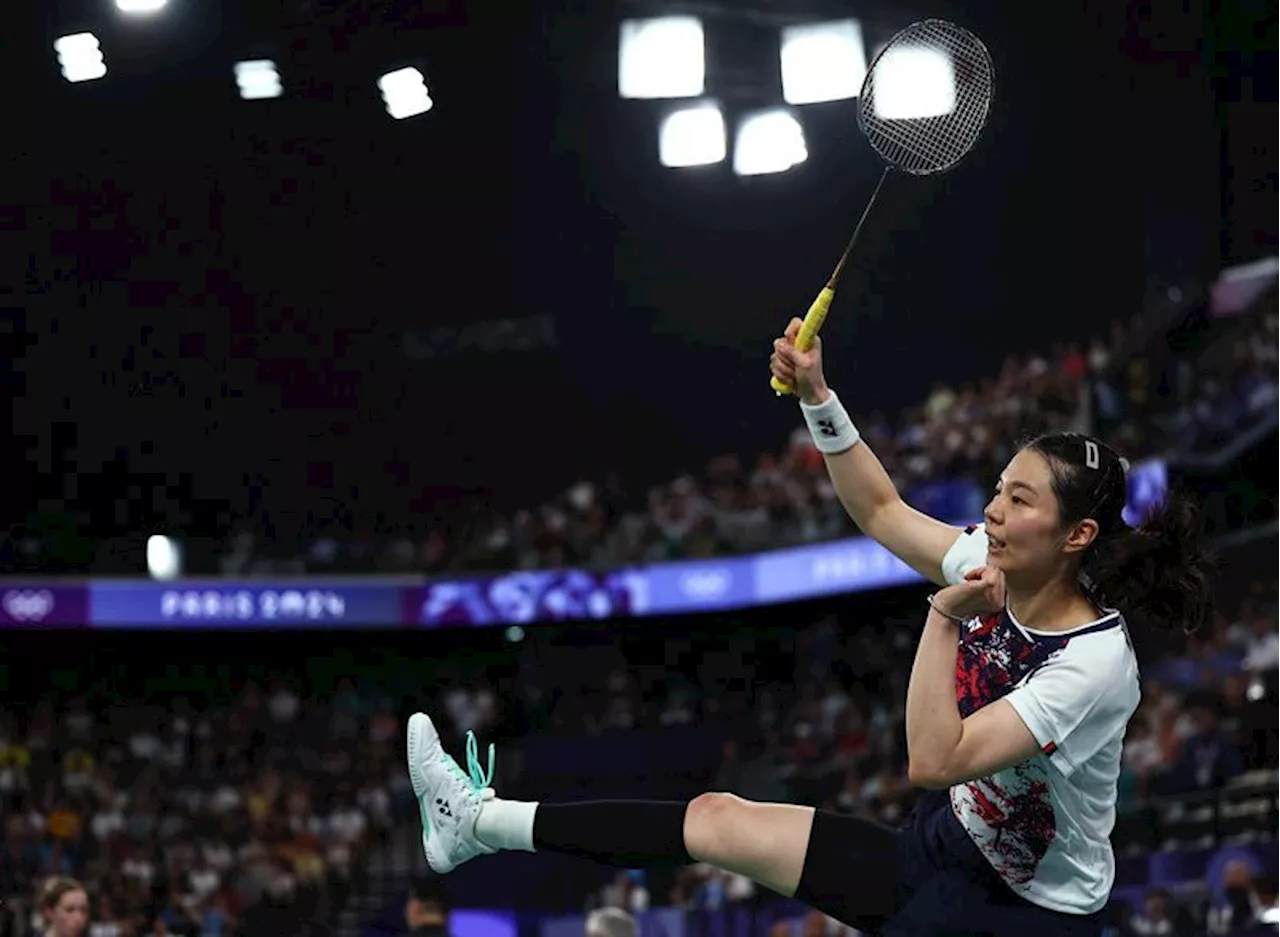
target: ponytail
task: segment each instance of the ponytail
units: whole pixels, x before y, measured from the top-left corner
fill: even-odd
[[[1213,599],[1211,576],[1215,562],[1202,541],[1203,526],[1197,504],[1184,496],[1172,491],[1134,530],[1123,526],[1098,538],[1085,554],[1081,575],[1101,604],[1121,610],[1126,616],[1148,625],[1179,626],[1188,634],[1200,628],[1210,616]]]

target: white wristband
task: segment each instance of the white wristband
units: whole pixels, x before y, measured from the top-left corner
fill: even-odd
[[[801,402],[800,406],[811,434],[815,447],[825,454],[836,454],[850,449],[860,441],[860,434],[833,390],[823,404],[811,405]]]

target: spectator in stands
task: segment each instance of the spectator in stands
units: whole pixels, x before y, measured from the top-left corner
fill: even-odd
[[[1251,621],[1246,653],[1243,665],[1244,669],[1252,671],[1275,670],[1280,663],[1280,637],[1277,633],[1275,622],[1260,614],[1256,614]]]
[[[1152,731],[1146,714],[1140,710],[1138,715],[1131,721],[1125,739],[1122,760],[1121,787],[1121,806],[1128,806],[1148,794],[1152,777],[1159,768],[1161,761],[1160,747]]]
[[[451,904],[447,886],[438,876],[422,877],[415,883],[405,905],[404,914],[407,928],[406,937],[448,937],[448,920]]]
[[[861,937],[863,932],[842,924],[838,921],[818,911],[812,911],[797,919],[786,919],[776,922],[770,929],[770,937]]]
[[[1181,793],[1194,790],[1206,790],[1220,787],[1245,769],[1239,749],[1232,744],[1226,734],[1220,729],[1215,711],[1218,702],[1209,693],[1202,693],[1190,701],[1187,712],[1189,719],[1189,735],[1183,740],[1182,757],[1172,774],[1170,788],[1165,793]]]
[[[1177,937],[1181,932],[1176,926],[1173,918],[1172,905],[1169,893],[1161,887],[1149,890],[1145,897],[1142,910],[1134,914],[1130,922],[1130,927],[1135,937]]]
[[[82,937],[87,927],[89,914],[89,899],[85,887],[75,879],[57,877],[50,879],[41,891],[39,906],[41,922],[40,926],[43,937]]]
[[[624,910],[614,907],[605,907],[593,911],[586,916],[584,932],[585,937],[639,937],[639,927],[635,918]]]
[[[1223,871],[1223,889],[1221,898],[1215,902],[1208,912],[1205,926],[1211,935],[1231,935],[1264,922],[1264,915],[1268,907],[1275,908],[1275,889],[1273,881],[1256,883],[1253,871],[1247,863],[1241,860],[1233,860],[1227,864]],[[1270,891],[1268,895],[1261,894]]]
[[[1280,923],[1280,901],[1278,901],[1278,886],[1276,876],[1268,875],[1257,878],[1253,892],[1255,900],[1254,907],[1259,923],[1273,927]]]
[[[651,900],[643,870],[619,870],[612,881],[601,889],[598,899],[600,907],[621,909],[633,913],[639,913],[649,908]]]
[[[339,725],[340,706],[353,701],[343,696],[324,709],[282,682],[265,695],[250,687],[231,705],[175,699],[165,708],[113,705],[103,712],[76,701],[37,704],[24,721],[0,717],[0,937],[31,937],[30,922],[41,913],[39,903],[24,905],[23,896],[35,898],[41,881],[50,875],[75,875],[87,888],[95,918],[85,937],[138,937],[155,932],[204,937],[300,937],[313,920],[335,918],[359,875],[366,851],[387,833],[390,800],[382,767],[391,759],[396,739],[385,732],[385,719],[357,694],[349,725]]]
[[[126,923],[118,916],[115,905],[108,897],[104,896],[98,899],[95,919],[89,926],[87,937],[126,937]],[[222,937],[221,931],[207,931],[200,937]]]

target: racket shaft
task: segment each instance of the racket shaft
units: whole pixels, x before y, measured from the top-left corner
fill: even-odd
[[[820,330],[827,316],[835,291],[830,285],[822,289],[811,305],[803,321],[794,343],[795,347],[801,351],[806,351],[812,346],[814,338]],[[789,394],[794,392],[790,386],[775,377],[769,382],[773,390],[780,394]]]

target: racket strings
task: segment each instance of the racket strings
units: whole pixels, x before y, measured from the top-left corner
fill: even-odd
[[[985,125],[993,89],[993,69],[986,48],[976,36],[960,27],[941,20],[925,20],[900,32],[877,57],[864,82],[860,101],[859,120],[870,143],[887,162],[902,171],[918,175],[936,173],[953,165],[970,150]],[[950,70],[952,105],[947,113],[934,116],[896,118],[879,116],[877,109],[877,86],[884,77],[884,66],[892,57],[909,50],[944,59]],[[894,78],[901,83],[904,77],[900,73]]]
[[[977,138],[981,125],[973,126],[969,121],[948,116],[942,117],[879,121],[874,127],[868,127],[868,137],[881,156],[902,170],[914,174],[924,174],[940,171],[955,163],[969,150]],[[959,114],[963,109],[973,110],[978,101],[969,101],[963,96],[958,99],[955,113]]]

